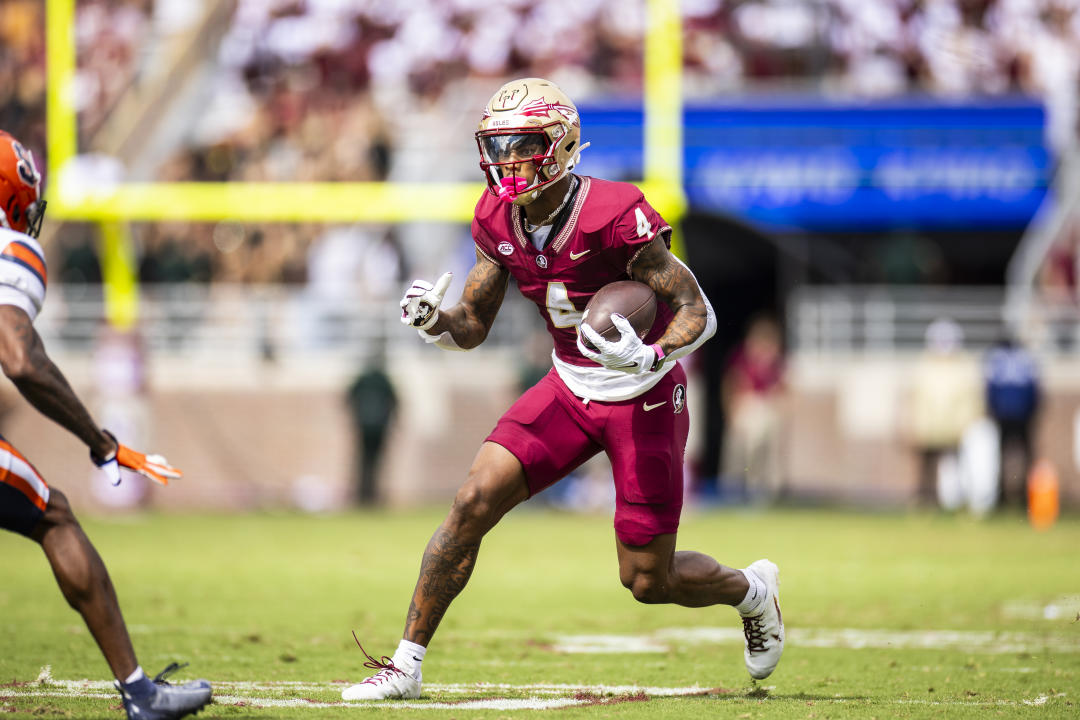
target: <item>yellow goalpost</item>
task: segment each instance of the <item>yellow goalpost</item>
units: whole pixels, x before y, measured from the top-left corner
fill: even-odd
[[[110,320],[126,327],[134,321],[137,289],[133,280],[133,256],[123,222],[160,220],[278,222],[349,222],[468,221],[484,183],[317,182],[313,183],[194,183],[157,182],[121,183],[106,187],[82,187],[64,170],[77,154],[77,122],[73,98],[75,70],[74,0],[47,0],[47,132],[49,183],[47,194],[51,218],[102,223],[107,310]],[[676,0],[647,0],[647,28],[644,52],[644,177],[637,183],[652,204],[671,223],[677,222],[687,206],[682,188],[682,43],[679,4]]]

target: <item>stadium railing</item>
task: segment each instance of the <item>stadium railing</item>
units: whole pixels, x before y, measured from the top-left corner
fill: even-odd
[[[957,323],[964,332],[964,348],[974,351],[985,350],[1007,332],[1007,290],[1001,287],[925,286],[833,286],[804,286],[793,291],[787,306],[789,346],[793,352],[821,355],[869,352],[916,352],[923,348],[926,329],[935,319],[948,318]],[[1044,321],[1026,327],[1023,339],[1038,353],[1050,356],[1065,354],[1072,346],[1072,335],[1080,325],[1080,310],[1075,306],[1048,302],[1031,296],[1029,311]]]
[[[403,331],[398,319],[397,298],[378,300],[358,295],[329,297],[312,292],[309,288],[280,285],[188,284],[143,286],[140,295],[139,337],[146,353],[166,353],[173,357],[213,357],[215,364],[230,363],[243,364],[268,354],[277,358],[304,355],[330,355],[361,359],[370,347],[385,346],[413,353],[424,346],[410,333]],[[60,284],[50,288],[50,299],[38,321],[38,329],[48,346],[60,353],[94,350],[106,325],[104,300],[105,286]],[[539,321],[534,308],[516,294],[507,298],[484,348],[510,348],[519,346]]]

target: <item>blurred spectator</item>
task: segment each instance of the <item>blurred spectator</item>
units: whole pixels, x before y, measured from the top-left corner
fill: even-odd
[[[94,373],[98,397],[95,412],[103,426],[145,445],[156,440],[152,433],[152,417],[149,409],[146,349],[138,333],[103,327],[94,349]],[[131,508],[145,506],[150,502],[149,487],[150,481],[140,475],[131,474],[118,486],[113,486],[106,476],[95,469],[88,472],[91,490],[96,500],[106,507],[119,508]]]
[[[75,40],[76,44],[76,70],[74,86],[75,106],[80,118],[80,130],[86,138],[91,137],[100,128],[117,101],[134,79],[137,69],[137,61],[142,45],[150,36],[149,30],[152,0],[80,0],[76,6]]]
[[[140,282],[148,284],[193,282],[204,283],[209,282],[213,273],[213,260],[206,248],[200,246],[190,238],[184,237],[183,228],[175,223],[150,225],[146,230],[141,252],[138,273]]]
[[[518,362],[518,385],[519,393],[523,393],[542,379],[552,368],[551,356],[553,347],[553,342],[549,333],[542,327],[537,327],[528,336],[522,348],[521,356]]]
[[[984,361],[987,409],[991,418],[998,426],[1000,441],[1000,463],[999,504],[1025,505],[1026,500],[1026,480],[1034,461],[1033,428],[1040,402],[1040,391],[1038,370],[1035,360],[1025,348],[1009,338],[1003,338],[988,353]]]
[[[723,465],[725,479],[740,479],[750,500],[768,502],[774,501],[783,489],[780,460],[780,443],[782,424],[781,398],[784,391],[784,363],[781,332],[776,320],[762,315],[751,322],[744,341],[735,351],[724,374],[722,386],[722,403],[727,421],[727,433],[723,443],[724,452]]]
[[[990,10],[993,4],[988,0],[959,0],[955,3],[935,2],[926,3],[912,16],[911,27],[918,32],[914,37],[920,56],[921,81],[932,93],[950,96],[961,96],[1004,92],[1012,87],[1009,69],[1011,60],[1010,51]]]
[[[95,233],[85,225],[77,229],[73,228],[59,239],[59,268],[55,275],[64,285],[99,285],[102,281],[101,266]]]
[[[1014,34],[1011,38],[1016,49],[1019,82],[1024,90],[1043,99],[1047,109],[1047,136],[1051,146],[1060,153],[1076,145],[1080,110],[1080,10],[1080,3],[1075,0],[1042,0],[1036,4],[1039,19],[1030,18],[1010,26]],[[1031,3],[1013,3],[1022,5]]]
[[[370,299],[377,300],[398,299],[402,285],[407,275],[403,250],[395,226],[390,226],[361,247],[361,292]]]
[[[338,343],[345,333],[344,323],[349,315],[348,306],[364,300],[385,298],[400,289],[403,267],[392,238],[387,239],[388,230],[382,227],[357,224],[327,228],[311,245],[306,256],[308,275],[304,296],[308,307],[310,340],[316,347]],[[380,266],[379,262],[388,260],[387,266]]]
[[[356,495],[358,503],[365,506],[374,505],[378,499],[378,474],[389,428],[397,407],[397,397],[390,379],[385,370],[385,351],[381,347],[373,352],[365,367],[348,389],[347,400],[353,421],[356,440]]]
[[[1077,340],[1077,311],[1080,301],[1077,282],[1080,255],[1080,217],[1068,218],[1060,235],[1049,251],[1041,267],[1038,280],[1040,293],[1046,306],[1048,326],[1054,344],[1062,350],[1073,349]]]
[[[982,381],[977,360],[963,350],[963,330],[952,319],[940,318],[930,324],[925,334],[925,350],[915,363],[911,381],[910,412],[910,436],[920,460],[917,500],[924,505],[935,505],[942,466],[957,468],[956,453],[964,433],[982,414]]]
[[[875,280],[898,285],[943,284],[948,281],[948,268],[943,254],[939,246],[932,240],[921,236],[910,230],[900,230],[890,235],[881,245],[877,259],[878,275]]]
[[[6,0],[0,4],[0,127],[13,135],[34,152],[38,167],[42,169],[46,168],[44,111],[45,107],[45,49],[44,4],[37,0]]]

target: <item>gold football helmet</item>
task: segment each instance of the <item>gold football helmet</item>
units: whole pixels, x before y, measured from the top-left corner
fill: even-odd
[[[569,97],[551,82],[540,78],[525,78],[512,81],[501,87],[488,102],[475,135],[481,157],[480,166],[487,180],[489,192],[509,203],[525,206],[535,200],[543,189],[571,171],[580,159],[580,153],[588,144],[580,145],[580,120],[576,107]],[[536,170],[531,182],[519,174],[522,164],[531,162]]]

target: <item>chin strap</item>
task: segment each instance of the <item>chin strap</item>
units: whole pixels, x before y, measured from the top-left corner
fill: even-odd
[[[589,142],[585,143],[580,145],[577,151],[568,162],[566,172],[572,171],[580,161],[581,157],[581,152],[592,144]]]

